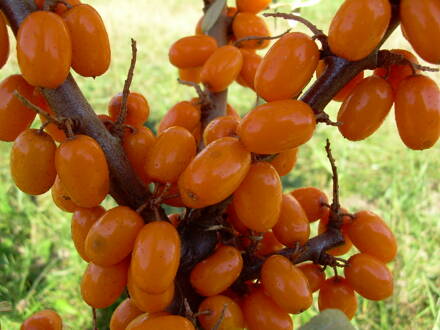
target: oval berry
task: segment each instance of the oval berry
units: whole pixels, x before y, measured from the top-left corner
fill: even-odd
[[[239,76],[243,81],[246,86],[254,90],[254,83],[257,70],[263,58],[259,55],[253,52],[249,51],[245,49],[241,49],[243,57],[243,64]]]
[[[58,313],[52,310],[43,310],[38,312],[37,312],[32,315],[24,321],[19,330],[62,330],[63,326],[62,320]]]
[[[313,292],[311,293],[315,292],[320,289],[325,281],[325,273],[321,267],[320,265],[312,263],[303,263],[299,265],[298,264],[297,268],[302,271],[302,272],[306,278],[309,284],[310,290]]]
[[[187,319],[181,316],[173,315],[166,316],[162,316],[153,318],[149,317],[134,326],[133,327],[130,323],[126,330],[133,330],[137,329],[141,330],[166,330],[170,329],[189,330],[193,330],[195,329],[192,323]]]
[[[278,241],[278,240],[272,231],[267,231],[269,232],[264,233],[262,240],[258,243],[256,251],[257,254],[261,256],[265,256],[269,254],[271,254],[280,250],[284,248],[285,246]]]
[[[160,133],[166,129],[173,126],[179,126],[185,128],[190,131],[194,130],[199,122],[200,124],[201,112],[200,107],[195,106],[193,103],[186,101],[182,101],[173,106],[164,116],[160,122],[158,129],[158,133]]]
[[[232,137],[236,136],[237,130],[240,121],[236,118],[228,115],[229,116],[221,116],[214,119],[208,124],[204,130],[203,135],[203,139],[205,146],[214,141],[220,138],[231,136]]]
[[[260,17],[252,13],[246,12],[239,12],[235,17],[232,24],[232,28],[234,35],[237,40],[248,37],[270,37],[270,33],[267,25],[265,21]],[[268,40],[248,40],[240,43],[240,47],[252,49],[261,49],[265,48],[269,45],[270,41]]]
[[[342,277],[335,276],[326,280],[322,285],[319,292],[318,305],[319,303],[319,310],[322,311],[326,309],[338,309],[346,314],[347,318],[351,320],[356,312],[357,308],[357,301],[354,290],[347,281],[347,280]]]
[[[127,99],[127,110],[126,117],[124,123],[136,127],[142,126],[148,119],[150,111],[149,105],[147,100],[141,93],[130,92]],[[108,112],[112,120],[116,122],[120,114],[121,109],[122,105],[122,93],[117,93],[110,101],[108,107]]]
[[[0,15],[0,69],[5,65],[9,56],[10,45],[9,44],[9,38],[8,34],[6,21],[5,17],[1,14]]]
[[[200,303],[198,320],[204,329],[213,329],[222,317],[222,320],[220,324],[217,328],[219,330],[240,330],[244,328],[244,318],[240,306],[235,301],[228,297],[221,295],[209,297]],[[210,311],[210,314],[204,314],[203,311]]]
[[[61,182],[58,175],[57,175],[54,183],[51,189],[51,192],[52,198],[56,206],[60,208],[62,210],[66,212],[74,212],[77,208],[78,210],[79,206],[73,202],[73,201],[65,189]]]
[[[207,35],[197,35],[195,36],[190,36],[179,39],[172,45],[169,51],[169,61],[175,66],[179,68],[186,68],[203,66],[208,59],[217,49],[217,43],[215,39]]]
[[[309,222],[313,222],[324,217],[327,213],[327,207],[323,204],[328,204],[328,199],[325,193],[317,188],[311,187],[301,187],[303,188],[298,188],[290,192],[290,193],[299,203],[305,212],[309,221]]]
[[[269,6],[272,1],[273,0],[236,0],[236,2],[237,8],[239,12],[246,12],[257,13],[265,9]]]
[[[129,323],[144,312],[137,308],[132,299],[127,298],[120,303],[113,313],[110,322],[110,330],[125,330]]]
[[[203,66],[199,66],[199,67],[180,69],[178,70],[179,78],[180,79],[184,81],[188,81],[191,82],[198,84],[201,82],[201,73]]]
[[[69,9],[64,3],[57,3],[55,7],[55,13],[61,16],[61,15]],[[66,0],[64,1],[67,5],[68,4],[73,7],[78,5],[82,3],[78,0]],[[42,0],[35,0],[35,2],[39,1],[41,3],[41,7],[40,5],[39,7],[41,10],[45,2]]]
[[[275,156],[276,157],[268,162],[276,169],[276,170],[280,176],[284,176],[288,174],[293,168],[296,164],[298,151],[298,148],[293,148],[282,152]]]

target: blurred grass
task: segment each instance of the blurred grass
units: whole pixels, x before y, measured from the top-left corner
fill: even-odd
[[[439,146],[427,151],[417,152],[406,149],[400,140],[391,114],[378,132],[363,142],[353,143],[343,139],[334,127],[319,127],[314,138],[301,149],[297,167],[283,180],[286,191],[297,186],[312,185],[321,187],[330,192],[330,169],[323,149],[326,137],[331,139],[340,174],[341,198],[344,205],[352,211],[367,208],[383,216],[394,231],[399,241],[399,252],[397,260],[391,264],[395,278],[395,295],[384,302],[371,302],[359,298],[359,308],[353,323],[360,329],[439,329],[440,269],[439,245],[440,241],[440,167]],[[49,194],[38,197],[28,197],[13,186],[8,167],[10,144],[0,143],[0,329],[18,329],[21,322],[35,311],[46,308],[54,308],[62,315],[67,329],[91,329],[90,308],[80,299],[79,282],[86,264],[77,256],[70,238],[70,216],[54,208]],[[107,74],[94,80],[78,77],[78,82],[85,95],[98,113],[105,112],[108,100],[122,88],[130,58],[130,37],[138,41],[138,63],[132,89],[143,93],[149,100],[152,112],[151,121],[156,122],[167,109],[180,100],[192,97],[194,91],[176,83],[176,69],[167,62],[168,47],[179,37],[192,34],[201,12],[201,0],[151,0],[147,1],[133,0],[122,1],[97,0],[92,3],[100,12],[107,26],[112,43],[112,66]],[[323,29],[327,29],[330,20],[342,0],[322,0],[318,5],[304,9],[301,13]],[[230,103],[242,113],[249,111],[256,100],[253,93],[238,86],[232,86],[230,94]],[[410,48],[397,30],[386,44],[387,48]],[[1,79],[18,70],[13,55],[7,67],[0,72]],[[316,309],[294,317],[296,327],[316,313]],[[335,117],[339,104],[330,104],[328,112]],[[277,21],[277,30],[283,30],[287,24]],[[428,74],[439,82],[440,74]],[[106,207],[113,205],[111,201],[106,201]],[[274,28],[274,22],[269,19],[269,25]],[[299,26],[294,29],[305,31]]]

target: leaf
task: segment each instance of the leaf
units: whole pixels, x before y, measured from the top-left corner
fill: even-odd
[[[221,14],[226,4],[226,0],[215,0],[210,6],[206,13],[205,13],[202,24],[202,30],[205,34],[206,33],[212,28],[217,21]]]
[[[308,323],[302,326],[299,330],[355,330],[354,326],[350,322],[344,313],[339,310],[335,309],[327,309],[311,319]]]

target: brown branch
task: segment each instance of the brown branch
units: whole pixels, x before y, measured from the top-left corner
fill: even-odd
[[[274,40],[282,37],[291,31],[291,29],[289,29],[284,32],[278,35],[274,36],[247,36],[237,40],[234,42],[234,46],[238,48],[240,48],[241,43],[246,42],[244,41],[256,40],[260,41],[269,40]]]
[[[326,146],[325,148],[327,156],[331,165],[332,170],[333,192],[333,201],[331,205],[331,211],[337,213],[338,213],[339,209],[340,209],[339,196],[339,182],[338,173],[336,165],[336,162],[332,154],[330,141],[327,138]]]

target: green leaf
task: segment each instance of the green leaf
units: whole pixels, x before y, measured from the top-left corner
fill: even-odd
[[[220,16],[226,4],[226,0],[215,0],[211,5],[205,14],[203,19],[202,26],[202,30],[205,34],[206,33],[212,28]]]
[[[355,330],[355,329],[348,319],[344,313],[339,310],[335,309],[327,309],[311,319],[308,323],[302,326],[299,330]]]

